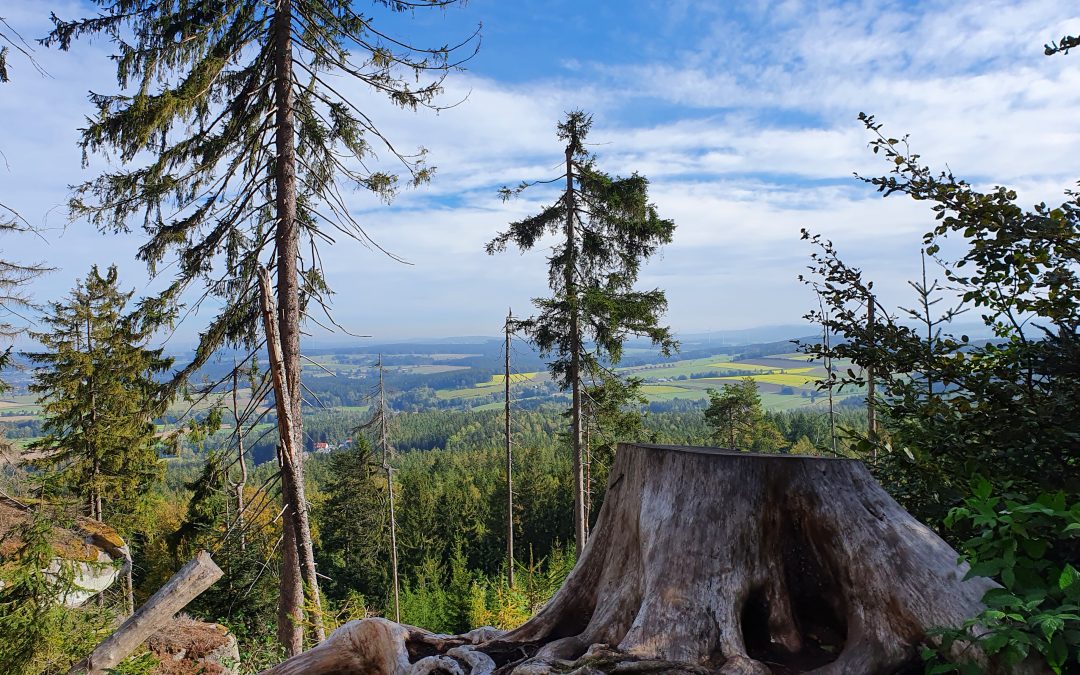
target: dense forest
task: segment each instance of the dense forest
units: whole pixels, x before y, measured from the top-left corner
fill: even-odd
[[[181,609],[236,638],[237,654],[191,671],[256,673],[301,655],[351,620],[377,617],[451,636],[482,626],[513,630],[545,610],[596,538],[615,551],[623,532],[594,533],[606,497],[625,477],[609,472],[630,444],[721,447],[723,457],[856,460],[815,466],[857,466],[960,560],[951,577],[987,584],[973,611],[948,625],[906,626],[903,643],[866,647],[893,672],[1080,672],[1080,193],[1068,191],[1060,204],[1027,206],[1013,189],[958,177],[868,113],[857,118],[879,172],[856,176],[859,189],[927,207],[921,273],[901,307],[880,300],[875,269],[854,266],[826,232],[801,231],[808,264],[792,271],[809,293],[802,337],[750,345],[680,345],[665,290],[640,281],[680,232],[645,175],[595,139],[593,115],[577,108],[552,121],[551,161],[506,177],[497,196],[517,209],[482,247],[492,257],[543,251],[547,288],[526,312],[506,315],[504,338],[304,350],[311,330],[336,327],[325,252],[351,243],[403,261],[372,238],[343,195],[354,189],[381,203],[434,179],[423,150],[400,150],[353,92],[356,87],[406,110],[447,110],[442,88],[479,50],[479,31],[447,46],[428,46],[385,31],[361,3],[314,0],[179,2],[93,0],[83,19],[54,15],[38,47],[76,53],[91,41],[113,49],[118,91],[94,95],[78,145],[94,177],[71,188],[70,219],[113,235],[141,230],[137,256],[164,290],[138,297],[113,266],[91,266],[65,297],[39,299],[26,291],[50,264],[0,260],[0,306],[33,322],[0,324],[0,334],[27,346],[0,355],[3,394],[34,400],[5,418],[0,489],[0,672],[18,673],[106,672],[94,660],[110,636],[122,635],[206,551],[222,574]],[[794,637],[781,647],[747,643],[753,664],[720,650],[699,663],[680,663],[684,651],[616,654],[618,643],[572,644],[596,617],[589,614],[533,640],[521,657],[499,654],[501,673],[535,657],[553,672],[808,672],[875,638],[873,626],[835,621],[847,634]],[[33,48],[1,17],[0,82],[33,75]],[[172,673],[167,651],[141,639],[107,666],[112,673]],[[781,623],[778,596],[756,591],[732,600],[731,616],[754,628]],[[788,550],[778,556],[839,597],[859,574],[821,571]],[[821,556],[829,546],[821,524],[808,517],[773,528]],[[698,492],[649,495],[673,527],[709,489]],[[372,2],[395,30],[415,14],[456,2]],[[202,306],[196,348],[181,356],[166,351],[167,337]],[[3,200],[0,227],[14,238],[32,237],[35,228]],[[921,565],[890,540],[865,553]],[[1044,48],[1054,58],[1080,45],[1068,35]],[[701,589],[674,589],[675,607]],[[708,619],[713,634],[727,630],[721,619]],[[717,488],[738,494],[737,476]],[[789,622],[810,624],[796,606]]]

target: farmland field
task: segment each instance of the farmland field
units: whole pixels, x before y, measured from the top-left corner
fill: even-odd
[[[751,376],[755,381],[796,387],[801,387],[809,385],[813,385],[816,380],[821,378],[819,376],[803,374],[773,373]]]
[[[502,340],[479,341],[451,345],[408,344],[373,346],[368,352],[351,346],[339,352],[321,348],[303,363],[304,384],[310,389],[309,412],[321,407],[342,413],[361,413],[368,410],[368,398],[377,378],[373,365],[381,352],[384,357],[388,391],[392,401],[401,396],[410,410],[430,408],[501,409],[504,384]],[[663,358],[653,350],[639,345],[627,348],[624,354],[629,365],[615,368],[620,375],[641,378],[643,395],[651,402],[691,401],[701,403],[708,399],[708,392],[749,377],[756,383],[765,408],[775,410],[821,405],[825,398],[814,382],[827,376],[822,362],[809,361],[805,355],[789,351],[791,346],[779,344],[786,351],[772,355],[758,344],[740,354],[738,349],[687,349],[694,358]],[[556,389],[540,355],[526,348],[513,353],[511,383],[514,401],[535,404],[553,400],[564,405],[567,397]],[[221,390],[194,405],[189,401],[175,400],[158,430],[174,428],[174,419],[190,412],[201,414],[216,406],[231,407],[231,397]],[[33,396],[8,394],[0,403],[0,422],[23,423],[41,414]],[[219,382],[232,363],[224,356],[213,371],[202,375],[202,382]],[[249,405],[251,393],[245,388],[238,393],[240,407]],[[849,365],[837,360],[836,369],[844,369]],[[861,394],[858,390],[845,391],[844,396]]]
[[[541,373],[536,372],[529,373],[511,373],[510,378],[511,385],[531,380]],[[483,387],[502,386],[506,379],[504,374],[495,374],[488,381],[474,385],[477,387]]]
[[[720,362],[708,364],[712,368],[733,370],[756,371],[770,371],[774,369],[769,366],[759,365],[742,362],[738,363],[732,362]]]

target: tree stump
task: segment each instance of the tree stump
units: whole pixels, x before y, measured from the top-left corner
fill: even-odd
[[[560,590],[538,614],[516,630],[500,635],[439,636],[376,618],[346,624],[321,645],[268,671],[276,675],[311,673],[530,675],[545,673],[670,673],[870,675],[920,671],[918,649],[930,627],[959,625],[982,610],[981,596],[995,584],[985,577],[966,580],[956,552],[891,499],[859,461],[786,455],[764,455],[709,448],[621,444],[610,475],[605,501],[585,551]]]

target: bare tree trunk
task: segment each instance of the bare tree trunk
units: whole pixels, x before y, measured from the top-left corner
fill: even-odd
[[[581,376],[580,353],[582,345],[580,321],[580,307],[575,276],[576,271],[577,249],[575,224],[575,205],[573,179],[573,156],[574,148],[572,142],[566,148],[566,216],[565,231],[567,251],[567,259],[564,275],[565,292],[570,308],[570,362],[568,375],[572,392],[571,419],[571,444],[573,456],[574,488],[574,521],[576,554],[580,556],[586,544],[586,529],[583,458],[582,453]]]
[[[400,586],[398,566],[396,526],[395,505],[393,483],[393,474],[392,467],[387,462],[386,470],[388,485],[388,494],[390,523],[391,545],[391,559],[394,609],[395,621],[400,622]]]
[[[269,671],[275,674],[361,672],[370,675],[413,675],[432,672],[458,672],[480,675],[567,673],[685,673],[731,675],[810,673],[817,675],[889,675],[921,668],[920,649],[930,627],[959,626],[982,610],[981,597],[996,584],[982,576],[966,580],[954,550],[900,507],[872,478],[862,463],[853,460],[752,453],[705,448],[620,444],[593,537],[562,587],[537,615],[515,631],[472,647],[475,634],[449,638],[378,620],[350,621],[320,646]],[[1024,666],[1006,672],[1041,672]],[[984,663],[986,672],[1000,672],[993,663]]]
[[[584,411],[583,437],[584,473],[584,525],[586,540],[590,534],[592,491],[592,477],[591,432],[593,420],[593,410],[590,405],[586,405]]]
[[[245,497],[244,492],[248,476],[245,458],[244,441],[241,418],[239,417],[238,398],[238,376],[237,367],[234,360],[234,368],[232,376],[232,409],[234,420],[234,429],[237,452],[237,459],[240,470],[240,480],[233,484],[235,495],[237,518],[236,526],[239,532],[239,542],[241,550],[246,550],[246,537],[244,527],[244,517]]]
[[[299,237],[297,218],[297,192],[292,57],[292,0],[278,0],[271,30],[275,47],[274,93],[276,106],[275,121],[277,160],[275,180],[277,225],[275,236],[278,308],[277,325],[280,335],[281,359],[285,370],[275,380],[275,392],[280,402],[283,393],[287,395],[286,421],[291,421],[290,428],[282,428],[283,464],[282,488],[289,501],[284,512],[284,527],[294,529],[296,560],[283,557],[283,567],[295,566],[295,570],[283,570],[279,622],[284,613],[297,615],[297,608],[283,606],[296,603],[291,575],[296,574],[302,579],[313,615],[309,618],[317,642],[325,638],[321,614],[321,605],[304,493],[301,408],[300,323],[299,286],[297,264]],[[286,647],[290,650],[297,640],[294,633]],[[279,624],[279,634],[285,632]]]
[[[269,275],[265,268],[259,268],[259,276],[263,321],[277,408],[282,473],[283,517],[292,512],[292,528],[285,519],[282,530],[291,530],[294,536],[295,554],[303,586],[302,601],[306,594],[307,608],[310,612],[309,622],[316,643],[325,639],[321,613],[321,600],[319,595],[303,480],[303,447],[297,441],[299,434],[289,389],[275,317],[274,303],[269,290],[270,286]],[[279,605],[279,621],[283,610]],[[291,582],[290,589],[295,589],[295,583]],[[284,632],[279,624],[279,634]]]
[[[97,430],[96,374],[94,370],[97,366],[93,359],[93,341],[91,321],[91,306],[88,299],[87,303],[86,330],[86,337],[87,353],[90,357],[91,370],[87,380],[89,392],[89,428],[96,437]],[[102,500],[100,492],[101,472],[100,464],[101,460],[99,447],[93,446],[91,450],[93,458],[90,502],[91,518],[103,523]]]
[[[127,561],[126,567],[124,587],[125,591],[125,611],[126,616],[131,616],[134,612],[133,581],[133,565],[131,561]]]
[[[835,421],[835,413],[833,391],[834,382],[831,343],[829,328],[829,320],[820,293],[818,297],[823,330],[823,341],[824,357],[827,374],[828,413],[829,419],[831,450],[835,456],[837,453],[837,439]]]
[[[386,401],[382,356],[380,353],[378,362],[379,376],[379,389],[378,412],[376,417],[381,448],[383,455],[383,467],[386,472],[388,496],[388,509],[391,543],[391,566],[395,622],[400,620],[400,585],[398,565],[397,539],[392,460],[393,451],[389,439],[389,412]]]
[[[287,654],[293,655],[303,651],[303,607],[304,599],[303,586],[299,570],[294,519],[291,509],[286,505],[282,513],[282,530],[281,563],[277,620],[277,637]],[[278,452],[282,475],[282,491],[284,495],[288,492],[285,475],[283,451],[279,445]]]
[[[925,248],[921,253],[921,263],[922,289],[919,293],[923,311],[923,320],[927,329],[926,356],[925,362],[929,364],[933,363],[933,358],[935,334],[935,323],[930,306],[938,301],[930,301],[930,288],[927,281],[925,258]],[[934,397],[934,376],[929,367],[925,374],[927,390],[927,403]]]
[[[867,370],[867,416],[868,436],[873,441],[877,440],[876,388],[874,369],[871,365]],[[876,300],[874,294],[868,295],[867,317],[868,331],[870,339],[870,348],[874,347],[875,306]],[[873,457],[877,458],[876,444],[873,451]]]
[[[505,429],[506,481],[507,500],[506,505],[506,529],[507,575],[508,587],[513,588],[515,583],[514,554],[513,491],[513,476],[511,424],[511,379],[510,356],[512,316],[512,310],[508,310],[505,326],[505,379],[504,383]]]

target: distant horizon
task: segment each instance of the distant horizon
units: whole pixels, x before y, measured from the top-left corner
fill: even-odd
[[[700,347],[702,343],[716,342],[717,346],[734,347],[778,342],[814,336],[821,328],[810,323],[769,325],[723,330],[681,332],[673,330],[676,339],[684,343]],[[383,346],[397,346],[413,344],[428,346],[436,345],[475,344],[501,341],[505,338],[500,333],[464,335],[354,338],[343,334],[306,335],[302,341],[302,350],[320,350],[340,348],[361,349]],[[993,337],[992,330],[979,322],[956,322],[948,332],[958,335],[964,334],[974,339],[985,339]],[[166,347],[166,353],[176,356],[192,351],[196,343],[192,342],[190,347]],[[647,346],[648,339],[631,337],[627,341],[627,345]],[[234,350],[223,350],[225,354]]]

